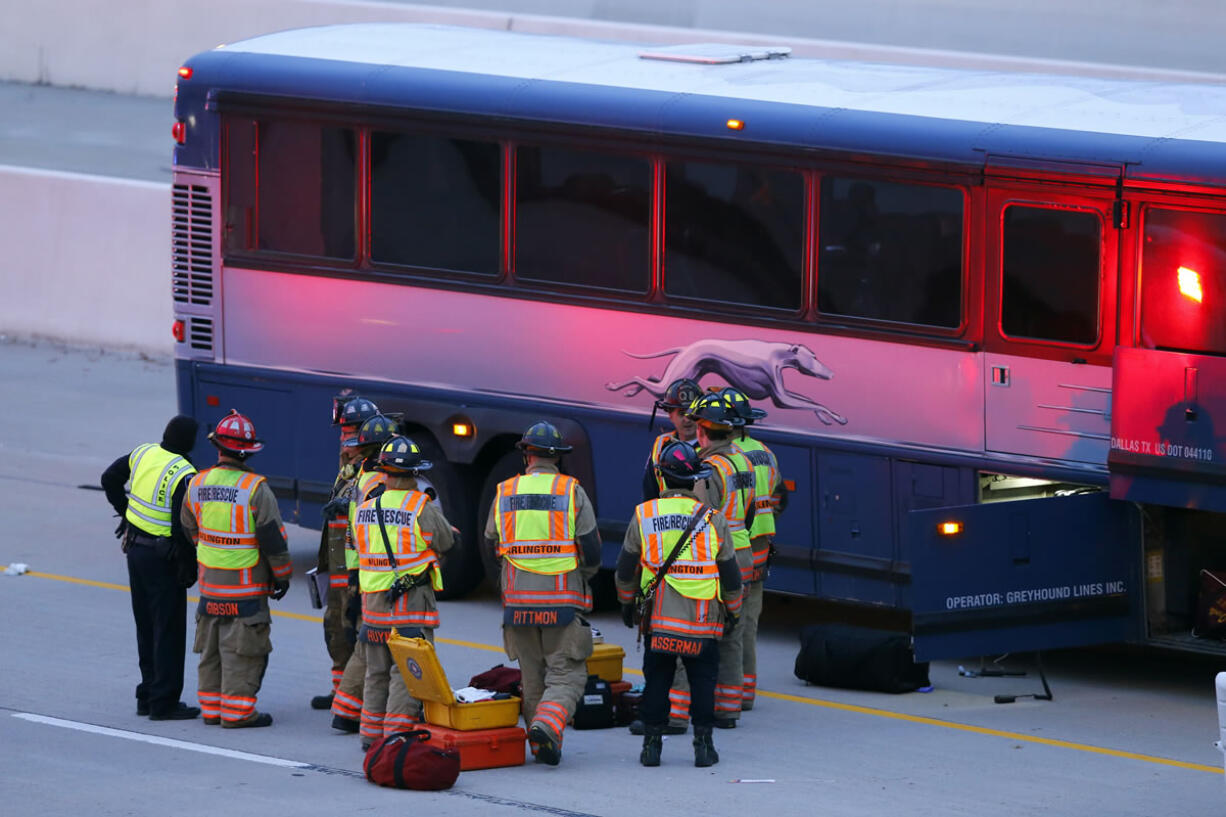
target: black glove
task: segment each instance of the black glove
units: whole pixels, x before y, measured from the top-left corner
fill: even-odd
[[[724,637],[729,636],[735,629],[740,619],[740,616],[726,611],[723,634]]]
[[[634,619],[636,610],[635,605],[631,603],[621,605],[622,620],[625,626],[632,629],[635,625]]]
[[[346,497],[336,497],[324,505],[321,509],[321,515],[325,521],[330,520],[341,515],[343,513],[347,513],[349,502]]]
[[[127,526],[126,518],[121,518],[114,532],[116,538],[122,540],[126,532]]]
[[[360,592],[359,570],[352,570],[348,572],[347,588],[350,592],[356,595]]]
[[[276,579],[273,584],[273,590],[270,596],[275,600],[280,600],[285,596],[289,589],[290,584],[289,580],[281,579]]]
[[[352,632],[356,634],[361,614],[362,606],[362,599],[360,593],[354,593],[349,598],[344,611],[344,616],[346,623],[346,633]]]

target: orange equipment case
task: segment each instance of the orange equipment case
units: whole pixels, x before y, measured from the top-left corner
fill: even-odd
[[[464,731],[495,729],[515,726],[520,718],[521,699],[517,697],[468,703],[457,702],[431,642],[422,638],[404,638],[393,631],[387,643],[409,693],[423,702],[425,719],[428,724]]]
[[[431,725],[425,727],[430,733],[429,745],[458,752],[460,756],[460,769],[464,771],[524,765],[526,731],[521,727],[514,727],[466,731]]]

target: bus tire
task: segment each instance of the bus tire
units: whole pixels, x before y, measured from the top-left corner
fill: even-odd
[[[437,593],[437,598],[445,600],[463,598],[481,582],[482,571],[477,548],[479,532],[475,523],[469,493],[456,467],[447,460],[445,454],[432,437],[425,433],[412,436],[427,458],[434,466],[423,474],[435,487],[442,510],[448,521],[461,530],[450,549],[441,557],[442,567],[443,590]]]
[[[517,450],[510,450],[498,458],[491,467],[483,483],[478,506],[478,534],[484,539],[484,530],[488,517],[489,509],[493,502],[497,486],[501,482],[523,473],[523,455]],[[480,550],[485,575],[496,592],[500,590],[499,565],[494,553],[482,543]]]

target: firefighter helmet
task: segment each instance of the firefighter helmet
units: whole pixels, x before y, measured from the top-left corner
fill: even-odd
[[[681,378],[670,383],[663,397],[655,402],[655,407],[667,411],[675,409],[685,409],[696,399],[702,395],[702,388],[695,380],[688,378]]]
[[[229,414],[220,420],[213,431],[207,437],[222,452],[242,458],[261,451],[264,446],[262,441],[257,438],[254,426],[250,419],[233,408]]]
[[[345,448],[383,444],[397,433],[397,426],[391,419],[381,414],[375,414],[363,422],[356,435],[345,440],[343,444]]]
[[[692,403],[687,411],[687,415],[701,426],[709,430],[722,430],[727,431],[744,425],[745,421],[737,411],[736,407],[721,393],[706,393]]]
[[[673,441],[666,444],[661,450],[656,468],[664,478],[688,484],[710,476],[712,472],[710,467],[704,463],[690,444],[680,441]]]
[[[548,422],[542,421],[536,423],[527,429],[516,446],[524,451],[552,457],[572,451],[572,446],[566,445],[560,432],[554,425]]]
[[[412,475],[431,469],[433,464],[425,458],[420,448],[407,437],[400,435],[395,435],[386,440],[381,448],[378,459],[377,470],[393,475]]]
[[[767,412],[762,409],[752,407],[746,395],[741,391],[733,387],[726,387],[719,392],[729,401],[746,425],[750,424],[767,416]]]
[[[346,402],[340,410],[340,417],[339,422],[342,427],[349,426],[357,428],[371,418],[380,413],[377,407],[371,400],[361,397],[353,397]]]

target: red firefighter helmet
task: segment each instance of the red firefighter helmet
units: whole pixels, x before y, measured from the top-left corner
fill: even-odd
[[[248,417],[232,409],[229,414],[220,420],[213,432],[209,434],[210,441],[218,448],[224,452],[244,457],[261,451],[264,446],[262,441],[257,438],[254,426]]]

